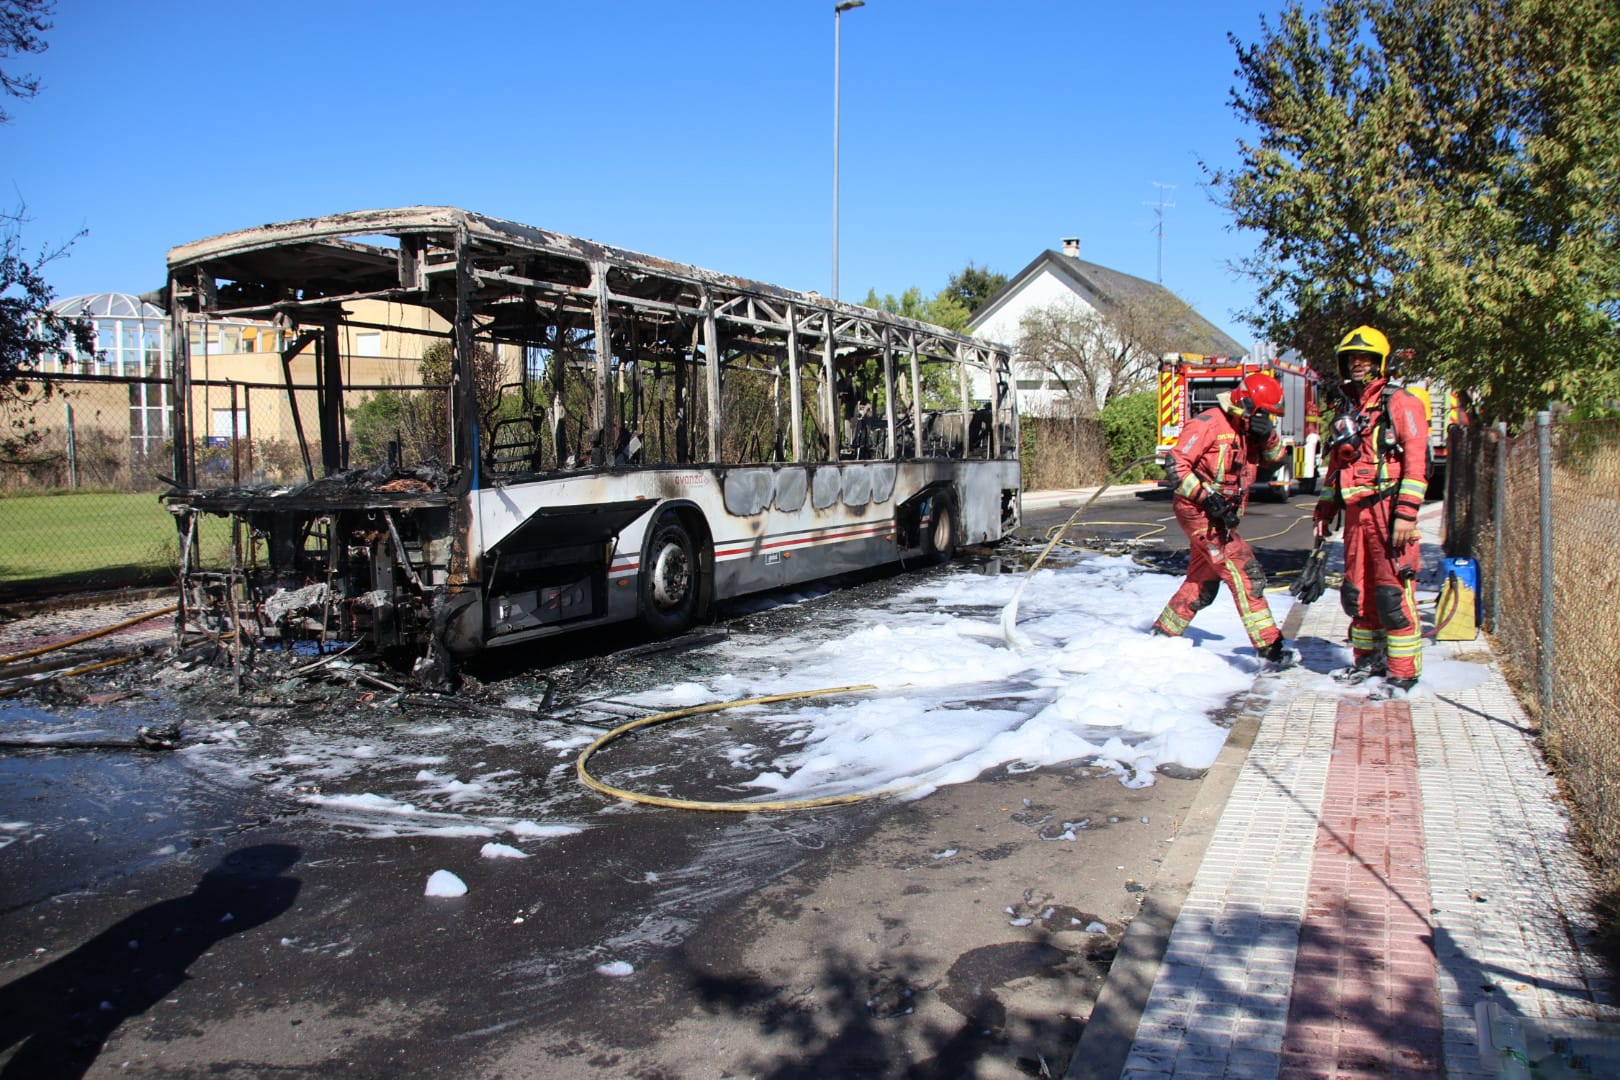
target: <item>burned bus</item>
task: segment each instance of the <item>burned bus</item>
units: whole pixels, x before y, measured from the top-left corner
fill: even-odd
[[[352,212],[247,229],[173,248],[168,258],[176,431],[173,488],[165,498],[180,527],[182,619],[253,638],[314,638],[414,653],[419,673],[439,677],[460,657],[611,622],[638,619],[658,635],[682,632],[717,601],[883,564],[944,561],[958,545],[995,541],[1018,525],[1020,476],[1008,349],[916,321],[448,207]],[[229,345],[254,357],[222,353],[217,327],[241,326]],[[206,521],[228,522],[229,542],[206,543]],[[270,467],[273,425],[284,434],[279,473]]]

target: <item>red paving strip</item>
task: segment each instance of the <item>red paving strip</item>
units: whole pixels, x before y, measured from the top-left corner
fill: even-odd
[[[1431,904],[1424,859],[1421,806],[1412,722],[1406,702],[1342,702],[1337,709],[1334,745],[1318,828],[1279,1073],[1283,1080],[1433,1077],[1442,1073],[1441,1018],[1429,913]]]

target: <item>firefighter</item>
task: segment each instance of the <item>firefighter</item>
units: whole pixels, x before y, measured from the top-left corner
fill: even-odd
[[[1167,464],[1175,517],[1190,541],[1187,577],[1153,624],[1152,633],[1175,637],[1183,634],[1196,613],[1213,602],[1223,580],[1231,591],[1247,634],[1260,658],[1277,667],[1287,667],[1295,655],[1285,646],[1264,594],[1267,580],[1250,546],[1236,533],[1252,484],[1262,470],[1269,473],[1282,463],[1283,447],[1271,417],[1284,414],[1283,388],[1273,376],[1257,372],[1246,375],[1235,389],[1217,395],[1217,405],[1201,412],[1185,424]]]
[[[1386,697],[1415,685],[1421,673],[1421,623],[1416,606],[1414,584],[1421,563],[1416,518],[1426,489],[1429,417],[1417,396],[1390,383],[1390,344],[1382,331],[1362,325],[1346,334],[1335,350],[1344,399],[1330,439],[1327,477],[1314,513],[1316,537],[1331,537],[1341,509],[1344,516],[1344,576],[1341,592],[1342,607],[1351,618],[1350,633],[1354,663],[1332,675],[1338,682],[1352,685],[1382,675],[1385,687],[1376,696]]]

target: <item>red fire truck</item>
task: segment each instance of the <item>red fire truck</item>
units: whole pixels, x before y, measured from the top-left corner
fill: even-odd
[[[1318,456],[1320,415],[1315,388],[1316,375],[1302,362],[1284,360],[1263,347],[1255,354],[1239,358],[1178,354],[1162,358],[1159,368],[1158,420],[1159,432],[1156,459],[1163,466],[1187,419],[1216,404],[1217,394],[1233,389],[1245,375],[1255,372],[1269,373],[1280,381],[1284,391],[1285,414],[1275,423],[1285,449],[1283,464],[1270,479],[1257,485],[1279,500],[1286,499],[1297,481],[1301,492],[1315,491],[1319,474]]]

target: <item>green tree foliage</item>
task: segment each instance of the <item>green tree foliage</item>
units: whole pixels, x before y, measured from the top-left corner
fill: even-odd
[[[1115,397],[1102,409],[1100,417],[1107,454],[1109,475],[1113,476],[1133,461],[1154,455],[1157,446],[1158,426],[1157,392],[1151,389]],[[1160,469],[1150,461],[1134,468],[1124,475],[1116,477],[1116,482],[1137,482],[1160,475]]]
[[[449,342],[439,341],[428,346],[419,362],[420,385],[439,389],[389,389],[366,395],[347,411],[352,462],[366,467],[387,461],[389,443],[398,444],[401,461],[408,465],[429,460],[451,462],[447,389],[453,378],[453,352]],[[503,369],[494,353],[482,345],[476,346],[470,367],[481,419],[480,438],[487,451],[493,415],[503,408],[501,392]],[[505,403],[507,412],[516,412],[516,402]]]
[[[62,316],[48,309],[56,296],[44,278],[44,266],[65,253],[67,246],[30,255],[23,247],[20,235],[21,209],[15,214],[0,215],[0,457],[14,460],[28,455],[40,444],[36,405],[52,398],[53,384],[30,379],[44,358],[74,350],[82,357],[91,357],[96,346],[92,321]]]
[[[872,288],[861,303],[865,306],[940,326],[959,332],[964,329],[972,312],[1007,282],[1006,276],[969,263],[963,270],[951,274],[946,285],[930,298],[925,298],[920,288],[915,286],[906,290],[897,298],[891,294],[880,297]]]
[[[936,325],[959,333],[963,332],[974,307],[1006,282],[1006,277],[970,263],[963,270],[951,275],[946,286],[926,300],[920,287],[907,288],[897,299],[892,293],[880,297],[872,288],[861,302],[862,306]],[[958,402],[959,392],[951,372],[942,367],[927,364],[923,371],[924,401],[953,406]],[[869,384],[882,384],[874,362],[853,373],[855,378]],[[872,395],[877,405],[882,405],[881,394]]]
[[[942,295],[948,294],[971,314],[984,304],[991,296],[1008,283],[1006,275],[981,268],[970,262],[962,271],[952,274]]]
[[[967,322],[971,311],[947,288],[942,290],[931,299],[924,299],[920,288],[914,286],[904,291],[898,299],[891,294],[880,299],[873,288],[861,302],[862,306],[941,326],[954,331],[961,331]]]
[[[1606,0],[1328,0],[1309,9],[1292,0],[1274,24],[1262,19],[1260,41],[1248,46],[1232,38],[1239,64],[1232,108],[1258,131],[1257,140],[1240,142],[1237,167],[1205,170],[1239,227],[1259,234],[1257,254],[1240,265],[1258,283],[1257,307],[1246,315],[1261,333],[1326,365],[1338,335],[1366,321],[1415,354],[1411,374],[1435,374],[1475,395],[1484,418],[1515,420],[1553,400],[1587,405],[1620,395],[1620,332],[1620,8]]]

